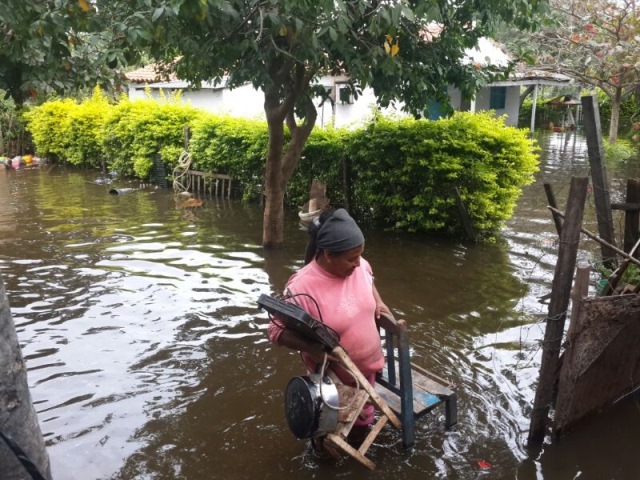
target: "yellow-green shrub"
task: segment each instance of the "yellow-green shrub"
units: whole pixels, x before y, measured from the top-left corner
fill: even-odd
[[[109,162],[111,169],[117,170],[120,174],[147,179],[152,171],[154,154],[159,153],[163,156],[167,172],[171,172],[177,164],[178,154],[184,142],[184,127],[193,123],[203,113],[193,107],[182,105],[175,98],[160,102],[149,98],[131,101],[125,98],[114,107],[106,120],[103,141],[104,153]]]
[[[495,232],[512,213],[523,186],[531,183],[538,168],[538,160],[534,143],[527,137],[527,131],[506,126],[503,119],[494,117],[492,113],[457,112],[451,118],[434,121],[409,119],[398,121],[379,119],[364,129],[354,133],[346,148],[353,164],[356,208],[361,215],[368,214],[397,230],[453,233],[463,231],[454,193],[457,188],[478,233]]]
[[[73,165],[100,168],[103,159],[102,138],[104,131],[104,124],[112,106],[98,86],[92,96],[69,110],[69,133],[68,145],[63,155],[66,160]]]
[[[243,197],[247,199],[254,199],[259,196],[263,179],[266,158],[268,135],[266,122],[246,119],[211,115],[206,115],[195,122],[190,143],[190,150],[193,160],[193,169],[230,175],[234,177],[234,183],[242,186]]]
[[[458,190],[478,234],[495,232],[512,213],[522,187],[531,182],[537,167],[536,147],[525,131],[506,126],[503,120],[490,113],[465,112],[437,121],[376,118],[362,130],[314,129],[304,149],[299,166],[287,187],[286,202],[296,207],[306,201],[311,180],[316,177],[327,184],[329,197],[335,205],[344,204],[345,194],[349,195],[352,212],[361,218],[368,217],[379,221],[386,227],[404,231],[456,233],[463,230],[453,190]],[[29,124],[39,154],[53,156],[77,165],[97,166],[97,160],[104,156],[109,169],[124,175],[147,179],[152,175],[154,154],[160,153],[164,159],[166,172],[171,173],[183,148],[185,125],[190,125],[192,133],[190,150],[193,161],[191,169],[233,175],[235,186],[240,186],[244,198],[258,198],[261,194],[268,142],[266,122],[211,115],[181,104],[174,98],[159,102],[150,98],[132,101],[125,99],[111,106],[97,90],[92,97],[79,104],[69,100],[54,100],[34,109],[28,114]],[[343,162],[351,168],[346,182],[352,185],[350,192],[344,192]]]
[[[68,99],[59,99],[50,101],[32,109],[23,115],[27,122],[27,127],[32,136],[37,155],[57,159],[65,159],[71,144],[71,129],[70,122],[72,111],[78,106],[75,101]]]

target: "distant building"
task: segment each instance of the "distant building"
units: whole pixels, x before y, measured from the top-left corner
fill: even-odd
[[[150,65],[126,74],[130,99],[143,98],[147,90],[153,98],[160,99],[163,95],[167,96],[180,90],[182,101],[212,113],[249,118],[265,119],[263,93],[257,90],[249,83],[233,89],[227,87],[225,77],[219,85],[204,82],[199,89],[191,88],[189,84],[170,75],[163,75],[155,65]],[[537,92],[538,85],[570,85],[570,77],[533,70],[518,69],[506,80],[493,83],[479,90],[474,100],[464,102],[458,89],[449,86],[448,91],[451,109],[461,111],[479,111],[494,110],[496,115],[505,116],[506,124],[516,126],[522,98],[529,92]],[[369,117],[376,100],[372,89],[366,87],[357,99],[353,98],[345,87],[348,77],[324,76],[317,81],[329,91],[334,103],[317,101],[319,126],[333,125],[340,127],[362,124]],[[477,48],[467,50],[467,61],[480,66],[492,65],[505,66],[509,63],[508,54],[495,42],[484,38],[479,41]],[[442,106],[434,102],[425,108],[424,117],[432,119],[440,118],[445,110]],[[384,112],[401,114],[401,109],[390,107]],[[520,95],[523,87],[528,89],[525,94]]]

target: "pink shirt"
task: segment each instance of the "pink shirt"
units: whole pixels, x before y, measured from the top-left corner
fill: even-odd
[[[344,278],[333,275],[320,267],[314,259],[290,278],[285,289],[285,294],[307,294],[297,296],[294,300],[314,317],[334,329],[340,336],[339,343],[366,377],[371,376],[382,369],[384,362],[379,334],[375,322],[375,311],[376,305],[373,293],[373,277],[371,268],[368,262],[361,258],[360,265],[349,277]],[[277,345],[283,329],[273,322],[269,325],[269,337]],[[308,359],[304,358],[306,365],[312,365]],[[309,295],[318,303],[317,307]]]

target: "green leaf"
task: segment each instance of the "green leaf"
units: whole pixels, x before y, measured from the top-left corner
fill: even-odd
[[[414,22],[416,20],[412,9],[408,6],[402,3],[401,7],[401,11],[403,16],[410,22]]]
[[[164,13],[165,10],[164,7],[159,7],[154,10],[151,21],[154,22],[161,18]]]

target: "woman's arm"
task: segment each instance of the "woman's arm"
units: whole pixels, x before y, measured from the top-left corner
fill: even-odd
[[[393,316],[389,308],[383,301],[381,297],[376,288],[375,284],[373,284],[373,295],[376,303],[375,316],[376,319],[379,319],[381,313],[385,313]]]
[[[306,353],[313,362],[320,365],[323,362],[325,353],[324,349],[321,343],[311,340],[305,338],[290,330],[284,329],[279,336],[276,344],[287,347],[291,349]]]

